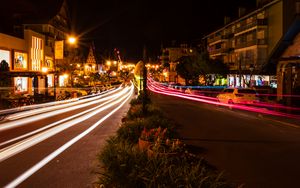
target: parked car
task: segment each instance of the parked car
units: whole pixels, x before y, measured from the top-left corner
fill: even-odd
[[[222,103],[235,104],[233,103],[242,104],[252,104],[258,102],[259,102],[258,94],[257,93],[255,89],[251,88],[226,88],[219,94],[217,96],[218,101]]]

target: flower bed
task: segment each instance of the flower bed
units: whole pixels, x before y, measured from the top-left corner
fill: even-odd
[[[221,178],[221,174],[212,169],[202,158],[189,153],[186,149],[185,145],[180,139],[174,139],[176,132],[170,122],[160,114],[163,114],[156,109],[148,106],[146,115],[135,110],[138,108],[131,108],[130,114],[124,121],[116,136],[109,139],[104,149],[99,155],[99,162],[104,165],[104,172],[100,173],[98,184],[106,187],[185,187],[223,187],[221,188],[233,187],[228,184]],[[135,100],[130,105],[140,105],[139,100]],[[152,108],[156,110],[151,111]]]

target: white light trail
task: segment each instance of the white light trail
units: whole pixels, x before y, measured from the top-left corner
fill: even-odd
[[[27,179],[36,172],[43,167],[52,160],[71,146],[82,138],[88,134],[97,127],[105,120],[113,114],[118,110],[131,98],[133,91],[133,87],[131,87],[131,91],[129,95],[127,97],[120,105],[105,116],[85,131],[80,134],[62,146],[52,153],[50,154],[38,163],[19,176],[14,180],[4,187],[7,188],[13,188],[19,185],[24,181]]]
[[[54,126],[67,121],[71,119],[75,118],[92,111],[106,104],[107,103],[104,103],[100,105],[87,110],[74,115],[67,118],[62,119],[51,124],[44,126],[41,128],[36,130],[23,135],[7,141],[0,143],[0,146],[6,145],[8,144],[16,141],[30,136],[40,132],[44,130],[48,129]],[[110,99],[113,100],[117,97]]]
[[[67,107],[77,105],[83,103],[90,102],[88,101],[93,101],[97,99],[103,98],[103,97],[111,95],[111,94],[116,92],[120,90],[120,88],[117,89],[112,91],[113,92],[102,94],[104,95],[99,95],[94,97],[78,100],[74,101],[64,104],[54,106],[50,106],[43,108],[41,108],[29,111],[22,112],[10,115],[7,117],[5,118],[9,120],[14,120],[30,116],[49,111],[53,111],[55,110],[67,108]]]
[[[117,100],[112,102],[113,101],[107,101],[106,103],[107,105],[91,112],[88,114],[72,120],[68,122],[62,124],[58,126],[52,128],[46,131],[21,141],[17,143],[0,150],[0,162],[1,162],[12,156],[13,156],[39,143],[56,134],[72,126],[90,118],[98,113],[107,109],[118,103],[119,103],[129,95],[131,95],[132,91]]]
[[[113,98],[118,97],[124,94],[129,89],[125,89],[120,92],[116,94],[110,96],[106,98],[102,98],[86,103],[80,105],[72,106],[71,107],[58,110],[45,113],[46,114],[40,114],[26,118],[20,119],[15,121],[2,123],[0,127],[0,132],[6,130],[19,126],[22,126],[28,123],[29,123],[43,119],[59,114],[64,113],[69,111],[74,110],[81,108],[107,100]]]

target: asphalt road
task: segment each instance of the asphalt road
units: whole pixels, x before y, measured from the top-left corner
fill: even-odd
[[[267,188],[300,187],[300,121],[275,117],[231,109],[224,107],[192,101],[175,97],[152,93],[151,94],[152,102],[157,105],[162,109],[166,116],[174,120],[179,124],[178,130],[185,143],[196,147],[202,156],[211,164],[217,168],[220,172],[223,171],[225,176],[229,182],[236,183],[244,188]]]
[[[99,166],[97,156],[103,147],[107,138],[115,133],[121,122],[129,107],[129,102],[132,96],[133,90],[128,90],[122,94],[116,95],[125,89],[123,88],[117,91],[110,92],[105,95],[97,99],[92,97],[90,101],[81,100],[81,104],[75,103],[70,103],[70,106],[60,108],[60,105],[55,105],[59,108],[13,120],[13,116],[7,117],[5,121],[0,122],[0,188],[5,186],[12,187],[16,186],[24,187],[94,187],[93,183],[97,182],[97,172],[99,172]],[[80,105],[84,106],[67,111],[67,109],[75,107]],[[51,113],[55,113],[48,117],[40,117]],[[42,129],[54,123],[54,126]],[[82,114],[85,110],[90,110],[89,112]],[[29,119],[33,120],[33,122],[25,122]],[[30,135],[22,136],[29,133],[33,133]],[[29,112],[36,112],[36,110],[28,111]],[[105,108],[101,111],[95,110]],[[39,129],[39,132],[32,132]],[[93,107],[98,109],[91,110]],[[16,138],[20,138],[17,140],[12,140]],[[13,182],[17,184],[8,184]],[[47,109],[47,107],[41,109]],[[89,118],[83,118],[89,116]],[[70,126],[66,125],[73,124]],[[58,122],[64,120],[63,122]]]

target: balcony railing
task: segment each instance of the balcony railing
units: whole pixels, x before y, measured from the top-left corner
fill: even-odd
[[[240,27],[235,29],[235,33],[237,34],[238,33],[249,29],[257,26],[267,26],[267,19],[258,19],[253,22],[249,24],[243,25]]]
[[[235,48],[239,49],[237,48],[241,48],[257,45],[267,45],[267,40],[265,39],[257,39],[255,40],[249,41],[241,43],[236,44],[235,47]]]

